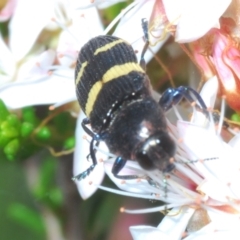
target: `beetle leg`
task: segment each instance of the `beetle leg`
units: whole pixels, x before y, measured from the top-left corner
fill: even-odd
[[[101,136],[97,134],[95,134],[92,139],[90,143],[90,153],[87,157],[87,159],[90,155],[93,163],[88,169],[87,169],[83,172],[74,177],[73,176],[73,180],[81,180],[85,178],[89,175],[92,170],[93,172],[93,170],[97,164],[96,154],[95,151],[94,146],[98,145],[100,140],[101,140]],[[96,144],[93,143],[96,141]]]
[[[162,95],[162,96],[159,101],[159,103],[163,110],[166,111],[171,110],[172,106],[177,104],[184,98],[189,102],[191,103],[196,102],[195,99],[197,100],[198,104],[196,104],[196,108],[207,116],[208,116],[209,113],[206,105],[201,97],[199,93],[190,87],[185,87],[181,86],[175,89],[173,88],[168,88]],[[220,118],[219,114],[213,111],[212,116],[215,123],[218,123]],[[229,124],[225,121],[224,120],[223,125],[225,128],[229,128]]]
[[[198,104],[196,104],[196,107],[200,110],[204,112],[206,114],[208,113],[207,108],[203,100],[198,92],[197,92],[193,89],[189,87],[185,87],[181,86],[175,89],[173,88],[168,88],[162,95],[162,96],[159,101],[160,106],[162,107],[164,111],[167,111],[172,108],[173,105],[176,105],[184,98],[189,102],[191,103],[196,102],[195,99],[197,100]]]
[[[90,120],[88,118],[84,118],[81,124],[82,127],[86,133],[92,137],[94,137],[95,134],[85,125],[90,124]]]
[[[85,132],[93,138],[95,134],[85,125],[90,124],[90,120],[88,118],[84,118],[81,124],[82,127]],[[91,150],[90,148],[90,152],[87,156],[87,158],[88,160],[91,155]],[[97,144],[98,146],[98,141]]]
[[[121,179],[129,180],[130,179],[136,179],[141,177],[137,175],[118,175],[118,173],[122,170],[125,165],[127,161],[128,160],[121,158],[123,157],[118,156],[115,161],[112,168],[112,172],[115,177]]]
[[[79,181],[85,178],[89,175],[92,170],[93,172],[93,168],[94,169],[96,165],[92,164],[94,165],[91,165],[88,169],[81,173],[73,177],[72,180],[78,180]]]

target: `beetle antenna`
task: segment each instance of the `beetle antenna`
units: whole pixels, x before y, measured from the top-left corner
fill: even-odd
[[[146,18],[143,18],[142,21],[142,26],[144,37],[145,44],[142,51],[140,61],[140,65],[145,71],[146,69],[146,63],[144,57],[145,54],[148,48],[150,43],[149,41],[148,26],[148,22]]]

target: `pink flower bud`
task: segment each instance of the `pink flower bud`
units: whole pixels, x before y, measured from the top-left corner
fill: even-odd
[[[220,83],[220,88],[221,94],[225,95],[228,103],[231,108],[237,111],[240,111],[240,81],[239,83],[240,75],[240,51],[235,41],[231,36],[226,34],[223,30],[213,29],[212,32],[213,36],[212,55],[212,61],[215,66],[217,75],[219,79]]]

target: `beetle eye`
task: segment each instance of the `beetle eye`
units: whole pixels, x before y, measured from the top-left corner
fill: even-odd
[[[152,170],[156,168],[151,160],[145,151],[137,151],[136,153],[136,157],[141,167],[147,170]],[[140,148],[139,150],[141,150]]]
[[[162,133],[164,134],[160,134],[156,136],[155,137],[156,141],[157,141],[159,148],[161,148],[163,152],[165,152],[169,157],[170,158],[174,156],[175,155],[176,147],[174,142],[167,133]]]

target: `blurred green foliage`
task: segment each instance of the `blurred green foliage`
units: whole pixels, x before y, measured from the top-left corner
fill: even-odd
[[[234,113],[233,115],[232,113],[231,120],[236,122],[240,122],[240,114],[238,113]]]
[[[48,156],[44,161],[42,161],[40,166],[39,167],[39,180],[37,184],[35,186],[33,190],[33,194],[35,197],[37,199],[49,207],[53,210],[57,210],[63,203],[63,198],[62,193],[58,187],[57,188],[55,180],[57,164],[57,160],[52,157]]]
[[[0,156],[3,155],[9,160],[24,159],[32,155],[37,152],[44,147],[50,146],[59,150],[69,149],[74,148],[75,143],[74,132],[76,123],[74,118],[72,118],[68,112],[61,112],[55,116],[54,113],[48,112],[43,116],[38,116],[34,107],[26,107],[15,113],[8,111],[3,101],[0,98]],[[48,118],[51,119],[45,123],[47,124],[41,124],[42,119],[46,119]]]
[[[0,239],[4,240],[8,239],[29,240],[41,240],[46,239],[45,231],[39,210],[35,200],[29,189],[25,176],[24,167],[22,164],[15,162],[14,164],[10,162],[6,161],[6,159],[1,158],[0,161],[1,165],[0,172],[0,216],[1,214],[0,223]]]
[[[7,212],[9,217],[10,218],[17,222],[21,225],[27,228],[31,231],[36,233],[37,234],[45,236],[44,235],[45,231],[45,227],[44,226],[43,221],[39,213],[35,210],[34,210],[23,204],[18,203],[16,202],[17,203],[12,203],[9,207]]]

